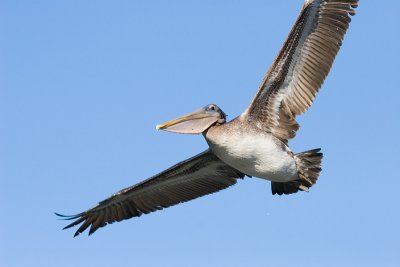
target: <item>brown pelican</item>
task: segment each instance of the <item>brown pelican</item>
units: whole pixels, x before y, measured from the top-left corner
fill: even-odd
[[[350,23],[350,15],[354,15],[359,0],[306,0],[299,16],[282,47],[263,80],[256,95],[246,110],[239,116],[230,122],[226,122],[226,115],[216,104],[210,104],[197,111],[157,126],[157,129],[186,134],[203,134],[209,146],[209,149],[166,170],[144,181],[120,191],[88,210],[73,216],[58,215],[74,221],[63,229],[81,224],[74,236],[78,235],[90,226],[89,235],[105,225],[165,208],[224,189],[235,184],[237,179],[252,176],[271,181],[272,194],[289,194],[307,190],[316,183],[321,167],[322,153],[317,149],[295,154],[288,148],[288,140],[294,137],[299,126],[294,117],[305,112],[310,106],[330,69]]]

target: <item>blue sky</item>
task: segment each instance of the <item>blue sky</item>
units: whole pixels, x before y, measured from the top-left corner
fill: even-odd
[[[254,178],[241,181],[233,188],[153,214],[107,226],[90,237],[83,235],[73,239],[73,230],[60,231],[66,223],[57,219],[53,212],[72,214],[85,210],[121,188],[131,185],[207,148],[202,137],[156,132],[155,125],[210,103],[217,103],[232,119],[246,108],[299,12],[303,1],[158,1],[2,1],[0,5],[0,196],[2,214],[0,224],[0,266],[7,266],[141,266],[146,267],[167,266],[378,266],[387,267],[400,265],[399,166],[400,96],[398,82],[400,35],[400,2],[362,1],[332,70],[312,108],[299,119],[301,129],[290,145],[295,152],[321,147],[325,155],[322,174],[318,183],[310,192],[281,197],[271,195],[269,182]]]

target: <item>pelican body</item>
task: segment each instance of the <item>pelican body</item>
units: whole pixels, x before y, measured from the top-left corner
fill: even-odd
[[[309,109],[330,70],[351,20],[349,16],[354,15],[359,0],[305,0],[302,10],[280,51],[268,71],[251,103],[243,113],[231,121],[227,122],[225,113],[215,104],[211,104],[189,114],[156,126],[157,130],[161,130],[184,134],[202,134],[210,147],[205,151],[137,184],[119,191],[92,208],[73,216],[58,215],[74,221],[68,225],[64,229],[80,224],[75,237],[90,227],[89,235],[105,225],[165,208],[209,194],[216,192],[231,186],[246,176],[260,178],[271,181],[272,194],[291,194],[300,191],[308,191],[316,182],[321,170],[322,153],[319,148],[295,154],[289,148],[288,141],[295,136],[299,126],[295,118]]]
[[[216,156],[229,165],[247,175],[261,178],[277,182],[286,182],[299,179],[294,157],[288,146],[272,135],[262,131],[256,127],[254,127],[250,124],[243,123],[240,119],[221,125],[210,127],[205,133],[205,138],[211,150]]]
[[[307,191],[316,181],[321,170],[320,166],[322,158],[322,153],[319,153],[320,149],[309,151],[296,155],[292,153],[285,141],[281,140],[270,133],[260,128],[249,119],[247,113],[243,114],[230,122],[226,122],[226,115],[216,104],[210,104],[196,111],[160,125],[155,126],[157,130],[164,130],[176,133],[187,134],[195,134],[202,133],[206,140],[209,146],[209,150],[230,167],[240,171],[243,175],[256,177],[268,180],[272,182],[272,194],[288,194],[297,192],[298,190]]]

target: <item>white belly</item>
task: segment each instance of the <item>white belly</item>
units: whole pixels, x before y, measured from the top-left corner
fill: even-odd
[[[237,133],[233,134],[228,132],[223,132],[219,131],[218,134],[206,134],[206,139],[213,152],[222,160],[229,165],[247,175],[278,182],[285,182],[298,179],[296,164],[293,157],[287,152],[291,151],[282,143],[270,135],[263,132],[255,131]]]

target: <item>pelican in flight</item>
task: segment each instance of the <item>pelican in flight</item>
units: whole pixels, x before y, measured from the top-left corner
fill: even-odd
[[[306,0],[299,16],[282,47],[261,83],[255,96],[246,110],[232,121],[227,122],[225,113],[215,104],[208,105],[194,112],[162,124],[156,125],[156,129],[185,134],[202,134],[209,146],[207,150],[193,157],[183,161],[156,175],[133,186],[120,190],[94,207],[76,215],[68,216],[56,214],[73,221],[63,229],[81,224],[75,234],[75,237],[90,227],[89,235],[105,225],[159,210],[228,188],[246,176],[257,177],[271,181],[272,194],[291,194],[300,191],[308,191],[316,182],[321,170],[321,161],[323,156],[319,148],[299,153],[292,152],[288,146],[288,140],[294,138],[299,127],[295,117],[307,111],[329,72],[351,20],[349,15],[354,15],[359,0]]]

